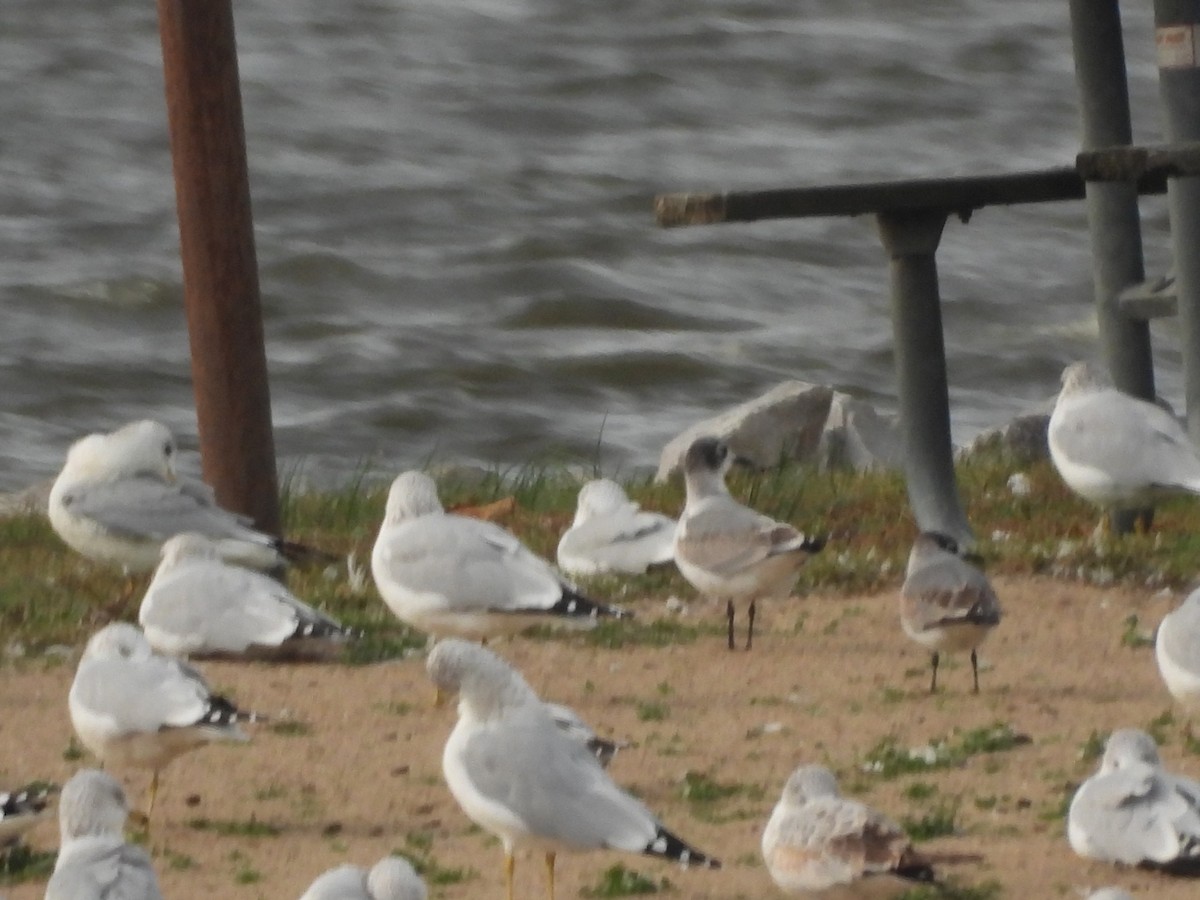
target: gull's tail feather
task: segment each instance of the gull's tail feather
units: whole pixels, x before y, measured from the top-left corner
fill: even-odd
[[[56,785],[35,783],[16,791],[8,792],[0,792],[0,821],[20,816],[35,815],[44,811],[49,803],[51,796],[59,791]]]
[[[715,869],[721,868],[720,861],[688,845],[660,825],[655,838],[642,850],[644,854],[677,861],[685,868],[692,866]]]
[[[624,608],[592,600],[568,588],[564,588],[560,600],[547,610],[548,614],[574,619],[585,619],[612,618],[621,619],[633,617],[633,612]]]
[[[258,712],[240,710],[229,700],[219,695],[211,695],[206,711],[194,725],[219,732],[225,737],[236,740],[249,740],[238,726],[243,723],[247,724],[264,723],[270,721],[267,716]]]

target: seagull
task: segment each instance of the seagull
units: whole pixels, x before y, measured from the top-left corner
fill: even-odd
[[[1190,711],[1200,710],[1200,588],[1191,592],[1179,607],[1165,616],[1157,630],[1155,641],[1156,660],[1162,679],[1171,695],[1183,706]]]
[[[746,650],[751,649],[757,598],[787,597],[805,560],[824,547],[825,539],[808,536],[789,525],[760,514],[732,499],[725,484],[725,474],[734,461],[727,445],[714,437],[701,437],[691,444],[684,458],[686,501],[675,537],[675,561],[681,573],[700,593],[726,601],[729,650],[734,650],[735,600],[749,599]]]
[[[969,562],[955,539],[942,533],[927,531],[918,535],[910,552],[905,579],[900,594],[900,615],[902,628],[909,637],[931,651],[931,693],[936,691],[940,653],[970,650],[974,692],[979,693],[977,647],[1000,621],[1001,610],[995,593],[983,572]]]
[[[469,818],[499,838],[503,846],[507,899],[513,900],[514,848],[521,844],[533,845],[544,850],[549,900],[554,900],[554,865],[558,852],[612,849],[675,860],[682,864],[718,868],[721,863],[678,839],[639,801],[616,785],[584,745],[561,732],[547,707],[518,672],[484,646],[451,638],[438,643],[427,657],[427,674],[440,691],[459,692],[458,719],[443,752],[443,772],[451,793]]]
[[[58,791],[54,786],[36,783],[10,792],[0,792],[0,851],[10,845],[17,843],[23,833],[31,828],[47,814],[52,795]]]
[[[1127,891],[1118,887],[1108,886],[1097,890],[1087,895],[1086,900],[1134,900],[1133,896]]]
[[[600,617],[631,618],[632,612],[588,599],[547,562],[534,554],[511,533],[493,523],[444,512],[433,479],[417,470],[399,474],[389,489],[384,519],[372,551],[372,574],[380,594],[393,613],[408,625],[437,637],[456,636],[485,641],[489,636],[518,632],[541,621],[593,627]]]
[[[50,492],[48,511],[52,527],[68,546],[90,559],[121,566],[128,572],[148,571],[158,565],[162,544],[174,534],[187,531],[199,532],[219,542],[222,558],[269,570],[292,561],[333,558],[309,547],[255,530],[249,519],[218,507],[212,489],[204,483],[181,477],[176,473],[177,444],[168,426],[144,419],[108,433],[91,434],[74,442]]]
[[[398,856],[388,856],[376,863],[369,871],[362,867],[346,864],[332,869],[318,876],[299,900],[426,900],[427,889],[422,879],[407,860]]]
[[[155,653],[138,627],[127,623],[112,623],[94,634],[88,641],[68,695],[69,716],[80,742],[104,764],[115,762],[153,770],[145,819],[148,824],[158,790],[160,771],[175,757],[213,741],[247,742],[249,738],[238,723],[263,720],[261,715],[239,711],[228,699],[212,693],[200,673],[181,661]]]
[[[784,892],[809,894],[826,898],[894,897],[923,883],[936,881],[930,863],[915,852],[905,832],[889,819],[859,801],[842,797],[832,771],[820,765],[807,765],[796,769],[789,777],[765,827],[762,838],[762,854],[771,877]]]
[[[595,479],[583,485],[578,493],[577,508],[572,525],[562,536],[557,548],[557,561],[560,568],[573,575],[582,576],[605,573],[642,574],[653,566],[670,563],[674,556],[675,520],[660,513],[641,510],[637,503],[630,501],[622,487],[610,479]]]
[[[1155,740],[1143,730],[1121,728],[1109,736],[1099,769],[1078,788],[1068,810],[1068,839],[1075,852],[1081,856],[1119,864],[1155,867],[1171,872],[1194,873],[1200,866],[1200,783],[1168,773],[1162,768]]]
[[[1051,458],[1059,474],[1070,489],[1088,501],[1110,511],[1137,510],[1157,497],[1180,492],[1200,493],[1200,455],[1177,420],[1160,406],[1117,390],[1099,370],[1083,361],[1068,365],[1062,375],[1062,386],[1048,425],[1048,440]]]
[[[163,900],[149,854],[142,848],[125,842],[123,832],[129,811],[123,789],[115,779],[102,771],[85,769],[78,772],[64,786],[59,806],[61,847],[45,893],[46,900],[83,900],[87,898],[120,898],[124,900]]]
[[[169,656],[256,659],[325,660],[336,658],[357,633],[302,602],[278,581],[262,573],[223,561],[217,543],[200,534],[183,532],[163,543],[162,558],[140,605],[139,622],[152,649]]]

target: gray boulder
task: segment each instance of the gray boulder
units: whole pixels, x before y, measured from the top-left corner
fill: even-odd
[[[724,440],[735,454],[756,465],[765,467],[778,464],[782,460],[809,462],[815,460],[835,392],[830,387],[799,381],[786,381],[759,397],[738,405],[690,427],[669,442],[662,452],[655,480],[664,481],[680,468],[687,449],[696,438],[712,435]]]
[[[850,469],[862,471],[878,468],[902,468],[904,460],[903,441],[897,418],[881,416],[869,402],[836,391],[822,434],[818,454],[818,460],[822,469]]]

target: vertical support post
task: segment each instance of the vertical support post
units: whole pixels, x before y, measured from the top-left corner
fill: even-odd
[[[1116,386],[1127,393],[1150,400],[1156,398],[1149,323],[1124,316],[1119,303],[1120,291],[1145,279],[1137,188],[1136,183],[1090,182],[1086,185],[1086,202],[1092,250],[1094,294],[1103,356]],[[1076,79],[1080,95],[1082,150],[1131,145],[1132,133],[1125,58],[1118,0],[1069,0]],[[1140,521],[1148,528],[1153,509],[1114,512],[1110,520],[1115,533],[1129,533]]]
[[[1200,443],[1200,176],[1181,176],[1168,179],[1168,204],[1173,244],[1184,375],[1187,428],[1193,443]],[[1200,17],[1200,0],[1154,0],[1156,44],[1160,91],[1166,119],[1166,136],[1169,143],[1200,140],[1200,66],[1197,43],[1200,38],[1197,27]]]
[[[157,0],[180,235],[183,276],[203,472],[222,506],[250,516],[261,529],[278,534],[279,518],[275,460],[233,20],[231,0]]]
[[[880,213],[877,218],[881,238],[890,259],[890,278],[901,429],[904,440],[906,478],[909,500],[920,529],[941,531],[969,547],[975,540],[958,495],[951,441],[947,374],[935,253],[948,215],[942,211],[906,214]]]
[[[1145,399],[1154,399],[1154,375],[1148,323],[1127,318],[1120,309],[1118,298],[1122,290],[1145,279],[1136,183],[1091,182],[1086,185],[1086,201],[1092,247],[1094,290],[1103,355],[1118,388]],[[1082,150],[1131,145],[1132,135],[1126,69],[1118,0],[1069,0],[1077,86],[1080,94]]]

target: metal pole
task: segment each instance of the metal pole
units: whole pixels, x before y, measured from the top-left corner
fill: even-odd
[[[230,0],[157,0],[180,233],[181,255],[203,473],[223,506],[252,517],[259,528],[278,534],[279,520],[276,471],[233,21]]]
[[[1094,290],[1102,352],[1117,388],[1148,400],[1156,397],[1149,324],[1123,315],[1119,300],[1121,290],[1144,281],[1144,273],[1137,184],[1132,182],[1089,182],[1085,191],[1092,250]],[[1120,12],[1117,0],[1069,0],[1076,76],[1080,99],[1083,150],[1132,144],[1132,132]],[[1132,530],[1139,521],[1148,527],[1153,510],[1115,512],[1110,519],[1117,534]]]
[[[1187,426],[1192,441],[1200,444],[1200,177],[1188,176],[1168,179],[1168,204],[1173,242],[1184,376]],[[1200,20],[1200,3],[1195,0],[1154,0],[1156,44],[1160,91],[1165,113],[1167,141],[1173,143],[1200,140],[1200,68],[1197,57],[1197,24]]]
[[[1088,183],[1085,191],[1093,255],[1093,279],[1102,351],[1116,385],[1126,392],[1152,400],[1154,396],[1154,375],[1148,323],[1126,317],[1119,307],[1119,293],[1125,288],[1145,280],[1136,184],[1129,182]],[[1118,0],[1070,0],[1076,79],[1080,95],[1083,150],[1092,150],[1132,143],[1132,135],[1122,32]]]
[[[894,339],[901,425],[904,441],[906,478],[909,500],[920,529],[941,531],[968,547],[974,543],[974,537],[958,495],[951,442],[947,374],[935,254],[947,216],[937,212],[905,214],[887,213],[876,216],[881,237],[889,257]]]

